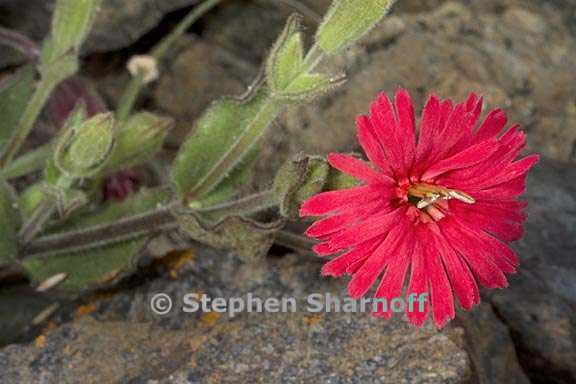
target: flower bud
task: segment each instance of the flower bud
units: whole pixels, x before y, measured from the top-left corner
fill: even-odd
[[[305,156],[299,155],[295,158],[287,161],[280,169],[275,178],[273,189],[276,196],[279,202],[280,213],[285,217],[294,218],[298,217],[298,210],[302,202],[323,190],[325,184],[329,173],[329,165],[322,157],[316,156]]]
[[[123,124],[116,136],[116,143],[105,168],[105,172],[112,172],[131,167],[136,165],[150,158],[160,150],[168,132],[172,128],[174,123],[172,119],[157,116],[151,113],[143,112],[134,115]]]
[[[316,41],[320,48],[327,54],[333,54],[338,52],[347,47],[361,38],[373,28],[381,18],[385,16],[394,2],[394,0],[335,0],[325,17],[316,34]]]
[[[78,178],[89,177],[93,176],[100,171],[105,163],[109,158],[115,142],[115,125],[112,113],[99,114],[80,124],[72,126],[64,135],[57,147],[54,160],[56,165],[61,172],[71,177]]]

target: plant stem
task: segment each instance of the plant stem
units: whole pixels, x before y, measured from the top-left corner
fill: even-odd
[[[47,222],[48,222],[56,211],[56,204],[54,196],[45,196],[22,227],[18,234],[18,237],[20,244],[26,244],[42,231]]]
[[[172,212],[173,204],[161,208],[121,219],[111,223],[102,224],[79,230],[75,230],[60,234],[44,236],[23,245],[23,258],[37,257],[68,252],[78,252],[133,239],[150,234],[177,229],[178,223]],[[195,212],[210,219],[219,218],[225,215],[245,215],[254,213],[274,206],[272,191],[263,191],[234,201],[196,210]]]
[[[129,116],[133,108],[139,93],[143,85],[144,74],[141,72],[132,77],[128,85],[125,89],[120,99],[118,108],[116,112],[116,117],[118,121],[125,121]]]
[[[190,191],[188,195],[188,201],[193,200],[201,197],[208,193],[239,163],[265,132],[268,127],[279,115],[284,105],[269,97],[260,110],[246,129],[238,138],[224,155]],[[301,73],[309,73],[320,63],[324,56],[322,52],[315,43],[308,52],[303,63]]]
[[[266,191],[260,192],[235,201],[228,202],[204,208],[198,209],[198,212],[212,221],[217,221],[223,217],[237,215],[245,215],[244,216],[259,212],[277,205],[277,198],[272,190],[268,190]]]
[[[180,36],[184,34],[196,21],[221,2],[223,0],[205,0],[191,10],[185,18],[177,25],[175,29],[165,37],[151,50],[150,55],[158,61],[161,60],[168,50]],[[121,98],[117,109],[116,116],[119,121],[123,121],[128,118],[132,111],[138,96],[144,85],[144,77],[142,73],[138,73],[137,75],[132,77]]]
[[[104,246],[140,237],[152,233],[177,228],[177,223],[169,208],[165,207],[157,210],[129,217],[110,223],[94,226],[87,229],[77,230],[55,235],[44,236],[26,245],[23,250],[24,258],[27,258],[67,252],[76,252]]]
[[[43,79],[40,82],[21,119],[16,133],[7,144],[5,152],[0,157],[0,168],[3,168],[10,163],[19,150],[31,131],[40,113],[56,84],[54,81]]]

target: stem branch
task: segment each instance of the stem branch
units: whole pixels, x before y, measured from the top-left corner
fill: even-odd
[[[79,252],[137,238],[142,236],[178,228],[177,220],[172,213],[173,206],[169,205],[158,209],[127,217],[114,222],[97,225],[84,229],[71,231],[60,234],[44,236],[23,245],[23,259],[70,252]],[[271,191],[264,191],[234,201],[196,210],[196,212],[211,219],[229,215],[248,215],[274,206],[273,195]]]

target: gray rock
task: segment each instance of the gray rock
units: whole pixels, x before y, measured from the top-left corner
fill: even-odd
[[[477,382],[481,384],[501,383],[518,384],[527,384],[531,383],[521,367],[510,332],[504,323],[496,316],[490,303],[484,301],[480,306],[469,312],[458,310],[457,319],[464,327],[467,341],[466,346],[473,364]]]
[[[519,357],[525,370],[534,382],[567,383],[576,382],[576,262],[574,258],[576,247],[576,195],[575,190],[576,170],[573,166],[545,160],[534,169],[529,180],[527,197],[530,202],[525,237],[515,245],[523,260],[518,274],[510,279],[510,288],[492,293],[490,299],[497,314],[509,328]]]
[[[337,58],[331,58],[325,69],[335,74],[345,68],[350,80],[338,92],[320,101],[314,106],[295,108],[286,114],[285,127],[275,134],[292,137],[289,152],[303,151],[323,153],[336,148],[347,150],[354,149],[355,137],[354,117],[368,112],[368,104],[381,91],[392,93],[398,86],[409,88],[419,111],[429,93],[434,92],[441,96],[461,100],[472,90],[486,97],[487,108],[505,108],[511,122],[519,121],[528,133],[529,147],[555,159],[566,160],[574,159],[574,148],[576,141],[576,100],[570,86],[576,81],[576,75],[573,70],[576,66],[576,39],[563,22],[561,12],[550,7],[508,7],[506,1],[499,1],[500,9],[485,8],[473,2],[474,6],[461,2],[446,2],[440,7],[425,13],[398,13],[386,19],[361,43]]]
[[[141,0],[137,1],[113,0],[104,0],[93,29],[84,47],[84,52],[100,52],[120,49],[130,45],[158,24],[165,14],[174,10],[195,4],[198,0]],[[0,25],[19,31],[37,42],[41,42],[48,32],[54,5],[54,0],[27,0],[25,7],[20,0],[0,0]],[[19,58],[5,47],[0,47],[0,67],[8,63],[12,63]]]
[[[418,330],[401,320],[386,321],[360,313],[311,313],[306,310],[306,298],[309,293],[342,294],[342,282],[318,278],[320,265],[315,258],[292,255],[282,258],[271,258],[257,265],[240,264],[233,256],[200,248],[196,257],[179,270],[178,281],[166,276],[130,290],[117,292],[111,297],[101,296],[90,303],[97,307],[94,312],[46,332],[44,342],[10,346],[0,351],[0,369],[3,383],[96,383],[101,382],[184,383],[188,382],[209,383],[270,382],[293,383],[311,382],[330,383],[468,383],[472,377],[461,328],[452,326],[440,333],[430,326]],[[180,299],[185,293],[202,292],[212,297],[243,297],[248,291],[259,297],[297,297],[299,306],[296,313],[242,313],[232,318],[226,314],[208,313],[185,313],[175,310],[165,317],[153,315],[148,306],[149,297],[158,292],[168,293],[174,300],[176,309],[180,307]]]

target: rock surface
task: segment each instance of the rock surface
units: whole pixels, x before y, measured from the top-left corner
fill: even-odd
[[[553,162],[545,161],[536,167],[529,178],[528,197],[531,203],[528,209],[529,216],[526,226],[526,236],[515,245],[524,263],[518,275],[511,278],[509,288],[492,294],[490,299],[497,314],[510,330],[517,352],[525,370],[534,382],[576,383],[576,261],[574,257],[576,247],[576,169],[572,166],[568,166]]]
[[[113,0],[104,0],[93,29],[84,47],[84,52],[100,52],[120,49],[130,45],[158,24],[167,13],[188,6],[195,4],[198,0],[143,0],[135,1]],[[55,1],[51,0],[27,0],[25,7],[20,0],[0,0],[0,25],[19,31],[37,42],[41,42],[49,29]],[[13,52],[4,47],[0,47],[0,67],[17,59]]]
[[[167,275],[133,289],[102,297],[80,308],[92,308],[91,312],[44,334],[31,344],[10,346],[0,351],[0,369],[3,383],[99,383],[103,382],[144,383],[207,383],[270,382],[293,383],[309,382],[330,383],[468,383],[471,377],[471,367],[465,350],[462,327],[449,327],[441,333],[429,326],[419,331],[401,320],[385,321],[359,313],[313,313],[306,310],[306,296],[312,293],[329,293],[335,296],[342,293],[342,283],[335,281],[318,279],[320,264],[314,258],[293,255],[282,258],[271,258],[258,265],[240,264],[233,256],[208,250],[198,250],[198,255],[178,271],[179,277],[175,281]],[[214,312],[183,313],[175,309],[164,317],[153,314],[147,305],[150,296],[162,291],[174,298],[175,308],[179,307],[178,299],[186,293],[201,292],[213,297],[243,297],[248,291],[259,297],[296,297],[299,304],[295,313],[242,313],[233,318]]]
[[[335,74],[345,68],[350,80],[338,92],[320,101],[316,106],[299,108],[286,115],[285,134],[292,137],[293,150],[324,152],[335,148],[348,149],[355,140],[354,116],[368,112],[368,104],[381,90],[390,93],[400,86],[410,90],[419,111],[430,92],[462,101],[471,90],[485,96],[488,108],[502,107],[506,110],[511,122],[519,121],[528,133],[529,148],[559,160],[573,160],[576,140],[576,101],[571,85],[576,81],[576,38],[562,22],[562,14],[546,8],[507,6],[507,2],[499,2],[502,8],[497,11],[483,8],[478,2],[475,6],[468,6],[461,2],[448,2],[428,13],[400,14],[388,18],[363,41],[326,67]]]

